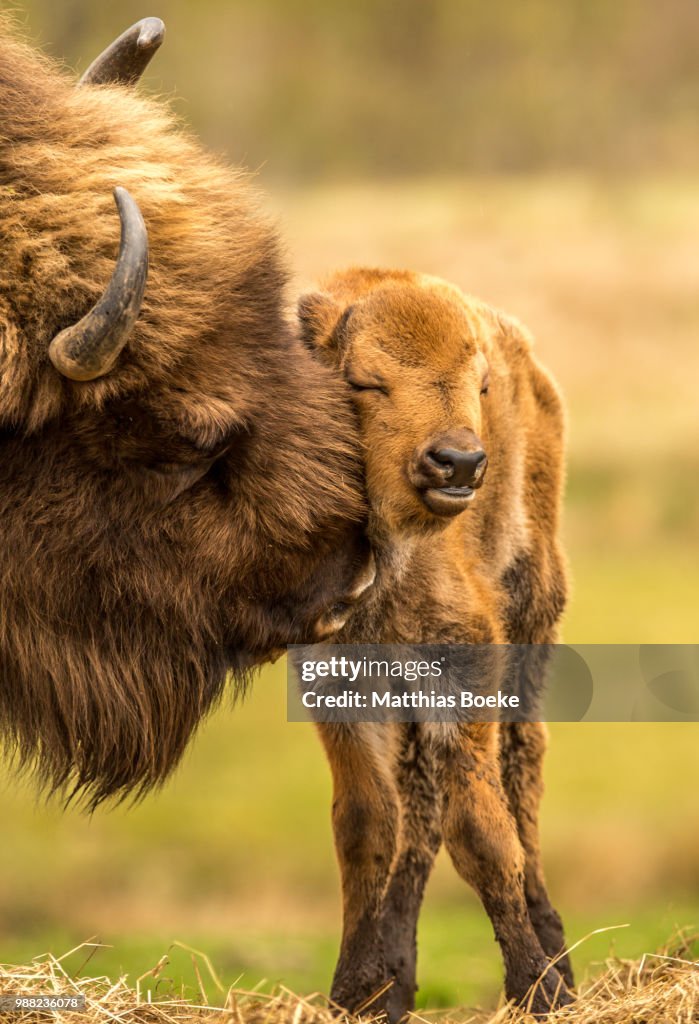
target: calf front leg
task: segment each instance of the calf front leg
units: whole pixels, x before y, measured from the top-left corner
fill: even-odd
[[[394,776],[395,730],[388,724],[353,723],[349,724],[319,724],[318,728],[332,772],[334,789],[333,812],[334,838],[341,876],[343,903],[343,927],[340,953],[331,990],[331,998],[346,1010],[355,1011],[392,979],[386,961],[381,927],[384,897],[397,846],[400,823],[399,799]],[[371,1002],[367,1012],[374,1014],[385,1007],[385,995]]]
[[[467,725],[432,727],[438,762],[438,775],[443,794],[443,838],[457,871],[477,892],[490,918],[505,963],[505,988],[508,999],[527,1004],[530,999],[533,1013],[544,1014],[554,1007],[569,1002],[571,998],[560,974],[550,965],[531,923],[525,898],[524,871],[525,857],[501,782],[498,746],[498,725],[494,723],[475,723]]]

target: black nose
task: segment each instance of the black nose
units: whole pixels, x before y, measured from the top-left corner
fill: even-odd
[[[443,448],[428,451],[426,457],[434,466],[439,468],[445,480],[445,485],[450,487],[479,486],[484,475],[487,463],[487,456],[483,450],[469,451],[451,448]]]

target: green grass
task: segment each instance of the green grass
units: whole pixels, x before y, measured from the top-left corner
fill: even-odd
[[[496,1003],[501,988],[502,972],[496,943],[484,914],[467,895],[448,906],[426,905],[419,929],[420,960],[418,1006],[431,1008]],[[310,931],[252,928],[221,935],[207,933],[188,935],[185,945],[207,956],[224,986],[269,989],[279,982],[300,993],[327,991],[339,945],[336,931],[327,928]],[[658,948],[686,922],[688,913],[693,921],[699,921],[699,900],[687,907],[652,905],[632,913],[612,910],[601,920],[599,912],[569,914],[566,922],[571,943],[585,939],[572,956],[579,976],[595,972],[611,953],[635,959]],[[157,982],[146,980],[145,985],[160,993],[183,990],[192,997],[198,995],[198,971],[212,1002],[218,994],[202,956],[194,956],[166,934],[139,935],[131,933],[110,935],[111,947],[82,947],[64,960],[65,967],[93,976],[104,975],[115,978],[127,972],[132,982],[153,968],[165,953],[170,961]],[[23,963],[47,949],[55,953],[70,950],[76,941],[69,931],[61,928],[41,934],[45,944],[30,938],[12,945],[8,962]]]

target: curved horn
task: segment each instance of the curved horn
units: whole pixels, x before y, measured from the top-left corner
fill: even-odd
[[[94,85],[113,84],[132,85],[137,82],[163,41],[165,30],[164,24],[160,18],[145,18],[131,26],[94,60],[79,80],[79,85]]]
[[[148,273],[148,240],[146,227],[137,204],[126,189],[118,187],[113,191],[121,222],[121,238],[119,254],[113,275],[99,302],[77,323],[61,331],[52,341],[49,348],[49,356],[56,369],[67,378],[77,381],[88,381],[104,375],[111,369],[124,346],[139,315]]]

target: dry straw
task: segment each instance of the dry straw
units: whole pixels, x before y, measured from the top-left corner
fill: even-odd
[[[169,962],[166,955],[132,987],[125,976],[113,981],[106,977],[85,977],[67,972],[63,962],[77,950],[58,958],[48,953],[23,966],[0,965],[0,992],[27,995],[74,994],[86,997],[83,1011],[14,1011],[0,1014],[3,1024],[111,1024],[191,1024],[214,1021],[218,1024],[336,1024],[342,1015],[320,993],[303,998],[280,986],[271,995],[237,988],[224,989],[205,955],[176,943],[192,954],[200,989],[198,1001],[153,995],[153,987]],[[644,956],[640,961],[608,960],[602,973],[582,985],[575,1005],[548,1016],[551,1024],[699,1024],[699,963],[690,958],[694,937],[681,936],[661,952]],[[493,1014],[467,1010],[430,1012],[425,1010],[412,1016],[412,1024],[528,1024],[535,1019],[504,1004]],[[364,1024],[379,1024],[369,1005],[359,1019]],[[210,1005],[206,985],[215,991],[214,1003]],[[92,944],[85,944],[86,957]],[[209,975],[205,986],[203,974]]]

